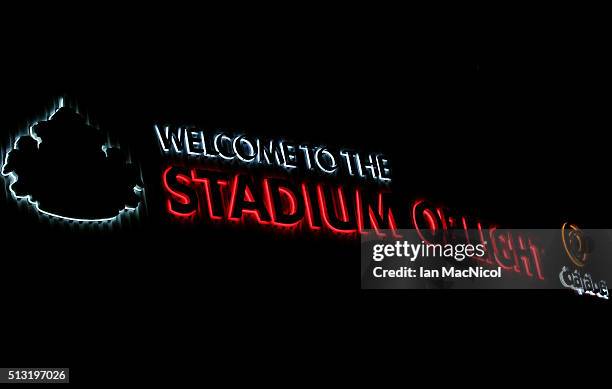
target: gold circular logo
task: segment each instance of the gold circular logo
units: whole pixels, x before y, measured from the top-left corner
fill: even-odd
[[[583,267],[586,263],[588,252],[587,241],[582,231],[575,224],[568,224],[567,222],[563,224],[561,231],[564,249],[571,260],[576,266]]]

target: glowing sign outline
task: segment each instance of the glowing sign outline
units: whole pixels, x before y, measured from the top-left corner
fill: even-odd
[[[10,181],[8,188],[13,198],[17,201],[26,199],[28,203],[32,205],[35,210],[47,216],[53,217],[69,221],[91,223],[103,223],[112,222],[123,214],[126,213],[132,212],[138,209],[141,203],[141,200],[136,207],[125,206],[114,216],[109,218],[95,219],[86,219],[74,218],[55,214],[44,210],[39,207],[39,202],[31,200],[31,195],[20,196],[15,193],[12,186],[18,179],[18,175],[13,172],[6,174],[4,170],[8,162],[8,156],[9,152],[17,149],[17,142],[24,136],[29,136],[37,141],[37,148],[43,140],[34,133],[33,128],[40,120],[35,120],[35,124],[29,126],[28,135],[21,135],[17,137],[12,147],[12,150],[6,153],[4,162],[0,170],[0,174],[5,177],[9,177]],[[64,105],[64,98],[59,98],[57,106],[52,114],[48,115],[47,120],[51,120],[52,116],[60,110]],[[143,192],[145,188],[135,185],[133,189],[136,192]],[[106,156],[106,150],[113,145],[105,144],[101,147]]]

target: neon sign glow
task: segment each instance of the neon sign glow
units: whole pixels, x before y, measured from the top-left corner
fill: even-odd
[[[26,134],[18,136],[11,144],[10,150],[4,153],[1,174],[7,178],[6,183],[10,196],[20,204],[26,204],[36,211],[43,219],[82,224],[100,224],[118,222],[133,215],[139,217],[140,199],[144,197],[141,172],[131,162],[131,158],[108,141],[104,142],[102,133],[74,108],[64,105],[64,99],[60,99],[43,119],[35,120]],[[67,190],[64,185],[48,185],[67,179],[67,174],[62,174],[62,170],[68,170],[66,162],[69,158],[76,158],[82,165],[76,165],[84,171],[100,178],[113,178],[97,186],[86,183],[90,180],[83,174],[77,174],[76,186]],[[107,205],[97,201],[88,201],[92,188],[103,189],[110,186],[113,190],[121,184],[120,204]],[[71,136],[78,136],[85,146],[81,149],[75,151],[67,142]],[[62,207],[75,198],[79,200],[73,208]],[[70,200],[56,200],[68,197],[66,191],[72,190]],[[129,182],[123,182],[124,177],[120,174],[129,174]],[[135,201],[125,199],[133,195]]]
[[[162,169],[161,179],[166,211],[171,218],[181,221],[255,225],[273,229],[277,232],[285,231],[353,238],[372,232],[381,237],[390,236],[401,239],[400,228],[415,229],[423,241],[442,235],[444,240],[458,229],[464,230],[467,239],[492,242],[486,256],[478,259],[482,263],[543,280],[540,249],[526,237],[498,231],[495,224],[484,230],[481,222],[469,223],[466,217],[449,216],[443,207],[429,207],[423,199],[406,204],[393,197],[389,188],[391,168],[388,160],[383,154],[367,154],[341,149],[334,151],[322,146],[313,146],[281,140],[272,140],[220,132],[208,132],[192,128],[154,125],[154,129],[162,153],[173,161]],[[265,172],[255,176],[249,168],[263,168]],[[346,178],[342,184],[329,183],[331,178]],[[479,231],[475,238],[469,236],[469,229]]]
[[[184,221],[204,221],[259,225],[274,228],[278,231],[303,231],[316,234],[327,234],[355,238],[372,230],[382,238],[389,232],[395,238],[401,238],[400,228],[414,228],[423,241],[428,242],[435,236],[442,236],[446,239],[458,229],[463,230],[467,241],[476,240],[480,243],[490,242],[485,257],[473,257],[485,264],[499,266],[503,269],[544,280],[541,258],[541,250],[528,238],[497,230],[496,226],[492,225],[485,229],[480,221],[470,227],[465,216],[457,217],[447,216],[443,207],[430,208],[423,199],[415,201],[408,207],[397,205],[388,190],[367,191],[357,188],[350,189],[342,185],[334,185],[304,181],[297,184],[288,179],[275,177],[254,178],[251,174],[238,173],[232,174],[204,168],[189,168],[170,165],[162,172],[162,184],[166,195],[165,208],[171,217]],[[471,228],[478,232],[477,238],[469,235]]]
[[[197,158],[202,160],[219,159],[227,162],[236,161],[243,165],[250,166],[254,165],[278,167],[290,171],[296,169],[332,176],[344,175],[382,183],[387,183],[391,181],[390,175],[391,171],[388,160],[383,154],[370,154],[366,155],[356,152],[343,149],[337,152],[333,152],[325,146],[314,146],[279,140],[267,140],[243,135],[233,136],[223,132],[215,133],[210,133],[192,128],[163,126],[154,125],[155,131],[161,149],[165,154],[174,155],[184,155],[190,158]]]

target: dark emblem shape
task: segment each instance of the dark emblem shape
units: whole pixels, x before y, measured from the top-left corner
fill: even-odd
[[[8,154],[1,173],[12,177],[11,191],[15,198],[27,198],[39,211],[49,215],[67,219],[89,221],[111,220],[126,210],[134,209],[139,205],[142,186],[139,169],[127,160],[125,153],[118,148],[106,147],[103,134],[85,121],[84,117],[71,108],[61,107],[48,120],[39,122],[31,128],[30,134],[18,137],[13,149]]]

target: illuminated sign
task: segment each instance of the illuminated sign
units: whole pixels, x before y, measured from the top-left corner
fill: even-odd
[[[201,168],[187,168],[171,166],[165,169],[162,175],[163,186],[167,194],[166,206],[169,213],[175,216],[213,220],[244,221],[248,218],[260,224],[270,224],[283,227],[303,227],[313,230],[323,230],[343,234],[354,234],[358,231],[374,228],[378,230],[398,230],[392,211],[385,203],[383,191],[374,196],[362,194],[360,189],[346,190],[341,186],[318,183],[303,182],[299,184],[285,178],[271,177],[257,179],[247,174],[232,174]]]
[[[343,175],[381,182],[391,182],[389,160],[381,154],[363,154],[343,149],[335,152],[324,146],[313,146],[306,144],[299,144],[283,140],[263,139],[241,135],[232,135],[223,132],[211,133],[193,128],[162,126],[155,125],[155,130],[161,149],[168,154],[183,154],[192,158],[211,159],[219,159],[227,161],[235,161],[247,165],[253,165],[274,166],[289,170],[296,169],[333,176]]]
[[[591,275],[586,272],[583,276],[577,268],[573,271],[564,265],[559,275],[560,282],[564,287],[572,289],[580,295],[585,294],[594,295],[606,299],[610,298],[605,279],[598,282],[593,280]],[[590,252],[588,239],[580,228],[574,224],[570,224],[566,222],[562,226],[561,232],[563,249],[573,264],[579,267],[584,267]]]
[[[584,293],[600,297],[605,299],[609,299],[609,293],[606,282],[603,280],[597,282],[592,279],[591,275],[586,273],[583,276],[577,269],[572,272],[568,267],[564,266],[559,275],[560,280],[563,286],[575,290],[580,296]]]
[[[495,225],[484,227],[479,220],[469,222],[466,216],[451,216],[443,207],[429,207],[423,199],[407,204],[394,197],[386,185],[391,180],[389,161],[382,155],[343,151],[334,153],[323,147],[312,147],[285,141],[266,140],[242,135],[235,136],[224,132],[209,133],[200,130],[157,125],[153,127],[162,153],[174,161],[162,168],[161,180],[165,198],[165,209],[171,217],[181,221],[200,222],[252,224],[282,231],[302,231],[313,234],[328,234],[353,238],[371,231],[381,237],[389,235],[401,239],[399,229],[414,228],[424,242],[440,237],[446,241],[458,230],[463,230],[468,242],[481,243],[490,242],[485,256],[472,258],[488,265],[543,280],[540,248],[527,237],[497,230]],[[357,178],[348,183],[337,184],[329,181],[329,176]],[[261,167],[265,173],[255,174],[248,167]],[[479,231],[475,236],[470,236],[469,230]],[[270,173],[270,167],[279,173]]]
[[[589,251],[588,243],[581,230],[576,225],[572,224],[564,223],[561,230],[563,247],[570,260],[578,267],[583,267],[586,263],[588,257]]]
[[[457,231],[464,231],[467,244],[488,244],[484,256],[469,257],[475,261],[540,280],[544,280],[539,247],[527,237],[497,230],[497,225],[484,226],[481,221],[453,214],[443,207],[431,206],[423,199],[407,202],[391,193],[391,163],[383,154],[301,143],[282,139],[269,139],[224,131],[205,131],[196,128],[154,125],[153,130],[161,151],[168,160],[162,166],[160,177],[164,210],[173,221],[256,225],[282,232],[302,232],[313,235],[346,237],[351,240],[370,233],[383,237],[401,238],[400,229],[414,229],[423,242],[452,240]],[[28,133],[18,137],[5,157],[2,173],[8,177],[8,188],[16,200],[24,200],[46,218],[79,223],[101,223],[112,222],[133,213],[137,216],[144,193],[140,171],[120,148],[114,146],[76,110],[59,103],[46,119],[37,121]],[[79,148],[70,147],[71,139],[79,139]],[[567,240],[575,243],[577,235],[574,230]]]
[[[38,120],[29,128],[28,133],[18,136],[5,156],[2,167],[2,175],[8,177],[8,188],[12,197],[21,204],[25,204],[46,219],[79,224],[94,224],[120,221],[133,216],[138,218],[140,205],[144,190],[139,168],[131,162],[129,155],[121,148],[111,145],[106,136],[75,109],[65,106],[62,98],[44,120]],[[78,147],[72,147],[74,140],[78,140]]]

